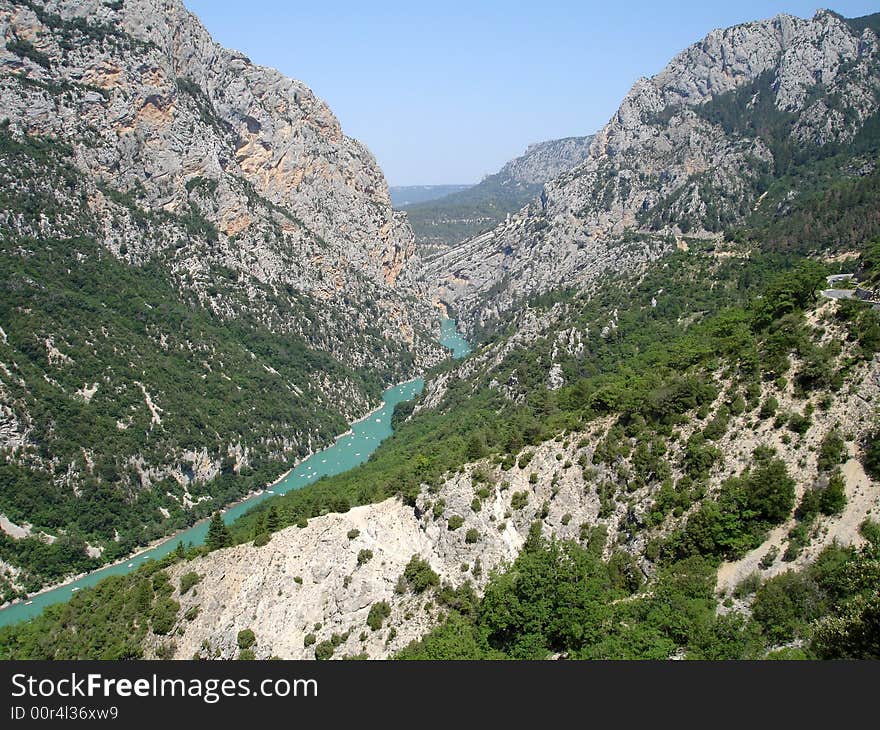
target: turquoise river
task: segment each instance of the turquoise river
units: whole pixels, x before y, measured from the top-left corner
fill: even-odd
[[[226,509],[223,514],[224,521],[229,524],[266,498],[303,487],[323,476],[333,476],[349,470],[366,461],[379,444],[392,434],[391,418],[396,404],[412,399],[422,391],[425,382],[421,377],[387,389],[384,393],[382,406],[351,425],[350,431],[338,437],[332,445],[304,460],[266,489]],[[102,568],[63,585],[32,596],[25,601],[18,601],[0,611],[0,627],[28,620],[41,613],[46,606],[69,600],[78,590],[93,586],[108,576],[128,573],[149,559],[159,559],[174,551],[179,543],[201,545],[207,536],[208,520],[203,520],[186,530],[175,534],[156,545],[118,563]],[[465,357],[470,351],[469,344],[458,331],[454,320],[444,318],[441,322],[440,343],[451,350],[454,358]]]

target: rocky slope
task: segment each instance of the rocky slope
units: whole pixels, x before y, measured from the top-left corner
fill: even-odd
[[[344,135],[332,111],[305,86],[217,44],[179,0],[69,1],[1,0],[0,7],[0,266],[7,289],[0,305],[0,484],[0,511],[14,524],[34,524],[34,535],[65,536],[56,546],[0,531],[0,558],[26,569],[15,587],[31,589],[70,570],[92,568],[103,549],[105,559],[124,552],[275,476],[290,459],[313,451],[375,405],[382,389],[443,357],[415,257],[413,235],[404,215],[392,210],[384,176],[366,147]]]
[[[576,285],[615,270],[624,270],[669,250],[682,235],[716,233],[737,222],[755,207],[771,180],[788,172],[793,159],[828,155],[854,140],[877,113],[880,72],[876,16],[850,21],[826,10],[807,20],[786,15],[715,31],[674,58],[663,71],[634,85],[611,120],[592,140],[587,161],[547,184],[541,197],[496,228],[464,243],[433,261],[430,268],[438,300],[450,305],[471,328],[483,326],[524,298],[560,285]],[[860,160],[854,167],[867,173],[874,168],[874,160]]]
[[[652,525],[649,516],[661,498],[659,480],[638,486],[631,481],[639,469],[635,452],[606,464],[599,455],[614,425],[613,416],[524,450],[507,467],[491,459],[472,462],[421,493],[413,508],[395,499],[315,518],[306,526],[281,529],[266,546],[238,545],[169,568],[172,586],[179,586],[182,575],[195,571],[201,578],[196,588],[182,596],[177,588],[171,597],[180,603],[174,635],[147,638],[147,652],[179,658],[234,658],[238,655],[237,636],[244,628],[254,630],[256,657],[314,658],[317,645],[328,641],[334,658],[361,656],[386,659],[426,633],[447,610],[439,586],[418,593],[398,582],[414,554],[429,563],[443,585],[458,588],[468,582],[481,594],[493,570],[502,568],[517,556],[534,521],[540,522],[545,533],[580,542],[599,533],[606,558],[616,549],[630,553],[646,576],[654,575],[648,543],[682,525],[697,503]],[[880,399],[880,357],[859,366],[828,408],[817,410],[805,435],[796,437],[750,408],[730,420],[725,435],[715,442],[724,456],[708,478],[705,494],[714,496],[726,479],[742,474],[750,465],[755,446],[774,448],[796,481],[796,502],[816,486],[817,460],[823,438],[835,428],[848,435],[844,469],[847,504],[841,514],[820,517],[811,527],[807,544],[795,557],[784,556],[789,533],[798,521],[792,514],[739,562],[722,564],[718,573],[718,596],[729,596],[746,577],[768,577],[809,564],[828,544],[859,545],[865,542],[858,529],[865,519],[880,520],[880,485],[862,470],[860,445],[872,428],[875,408]],[[674,482],[685,476],[681,465],[691,435],[705,428],[725,403],[722,394],[705,413],[683,424],[665,452]],[[809,401],[788,386],[767,385],[764,396],[777,398],[780,412],[801,411]],[[824,342],[846,334],[828,322],[837,304],[828,301],[816,310],[812,322],[825,324]],[[475,369],[494,368],[491,348],[479,362],[460,365],[457,376],[472,380]],[[373,606],[382,602],[389,604],[380,629],[371,629],[366,622]],[[718,373],[719,393],[733,384]]]
[[[404,206],[415,233],[421,252],[426,258],[437,254],[477,232],[490,228],[521,208],[526,203],[540,194],[543,184],[562,173],[575,167],[587,158],[592,136],[551,140],[530,145],[524,154],[506,163],[499,172],[488,176],[475,186],[427,202]]]
[[[530,185],[541,185],[574,168],[587,159],[594,134],[580,137],[569,137],[530,144],[524,154],[506,163],[496,175],[503,185],[519,184]]]
[[[348,318],[337,316],[340,308],[351,314],[353,303],[375,305],[375,326],[387,338],[413,344],[414,334],[405,284],[410,281],[413,239],[404,217],[391,210],[386,182],[372,155],[358,142],[345,136],[329,108],[304,85],[216,44],[197,19],[178,2],[150,0],[33,3],[25,0],[0,4],[0,31],[6,43],[0,51],[0,102],[11,133],[70,143],[89,212],[96,217],[104,246],[133,264],[160,253],[172,254],[171,269],[179,284],[195,290],[203,304],[226,316],[243,304],[278,329],[306,334],[355,367],[366,363],[369,345],[352,346]],[[145,235],[136,226],[138,214],[150,212],[208,223],[202,240],[185,245],[173,222]],[[278,319],[269,298],[290,296],[289,291],[315,299],[320,323]],[[238,276],[236,284],[215,293],[220,266]],[[52,232],[9,221],[18,234],[43,235]]]

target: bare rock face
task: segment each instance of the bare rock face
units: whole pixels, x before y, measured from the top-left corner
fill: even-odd
[[[542,184],[577,166],[587,159],[593,135],[578,137],[570,137],[545,141],[529,145],[524,154],[505,164],[497,175],[503,180],[530,185]]]
[[[372,155],[362,144],[345,136],[331,110],[302,83],[255,64],[242,54],[219,46],[179,0],[51,1],[2,0],[0,12],[0,108],[13,133],[61,141],[73,147],[88,208],[102,223],[103,243],[118,256],[137,264],[159,253],[174,259],[172,267],[181,287],[196,292],[204,304],[228,317],[246,306],[278,331],[295,331],[354,367],[365,365],[382,344],[351,337],[373,325],[385,336],[429,360],[435,357],[410,297],[424,298],[414,282],[413,236],[404,216],[391,210],[386,182]],[[273,298],[308,303],[316,321],[277,313]],[[142,218],[162,216],[160,223]],[[44,235],[53,231],[19,231]]]
[[[394,499],[312,519],[305,528],[290,527],[273,534],[271,541],[260,548],[247,543],[170,567],[171,583],[177,587],[183,574],[195,571],[202,579],[194,591],[173,598],[180,603],[178,630],[172,638],[176,658],[235,658],[237,632],[250,628],[257,634],[256,657],[314,659],[317,644],[337,638],[333,659],[365,654],[371,658],[387,658],[430,630],[441,612],[436,585],[418,594],[400,578],[414,555],[427,562],[442,584],[457,588],[468,582],[480,593],[493,570],[516,558],[534,520],[541,520],[550,533],[576,540],[581,524],[595,524],[599,510],[598,496],[584,489],[579,470],[569,469],[570,478],[559,484],[546,479],[534,484],[529,480],[532,469],[548,476],[559,463],[554,456],[560,445],[550,441],[537,449],[529,466],[502,476],[510,481],[501,488],[499,474],[490,474],[485,464],[470,464],[464,473],[450,475],[438,490],[421,494],[415,508]],[[380,602],[388,603],[389,612],[380,629],[372,629],[367,622],[371,607]],[[152,651],[168,642],[158,637],[149,639]],[[478,510],[473,499],[480,487],[485,487]],[[479,482],[485,472],[490,481]]]
[[[870,27],[863,30],[832,13],[820,10],[810,21],[786,15],[715,31],[674,58],[663,71],[634,85],[611,120],[594,136],[587,161],[549,182],[540,198],[493,230],[464,243],[431,262],[428,274],[437,300],[449,305],[471,329],[486,324],[528,296],[562,285],[577,285],[613,271],[628,270],[669,250],[683,233],[714,235],[752,209],[759,195],[761,177],[772,173],[777,159],[765,139],[725,120],[723,103],[730,103],[746,116],[755,107],[791,123],[787,141],[801,148],[850,141],[877,110],[880,81],[880,40]],[[737,90],[749,94],[749,98],[729,98]]]

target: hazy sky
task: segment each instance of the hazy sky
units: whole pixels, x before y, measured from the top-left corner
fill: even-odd
[[[536,0],[408,2],[382,1],[291,2],[287,0],[184,0],[220,43],[246,53],[256,63],[271,66],[308,84],[318,96],[327,101],[348,135],[358,138],[372,150],[392,185],[472,183],[521,153],[529,143],[558,137],[589,134],[605,124],[635,79],[657,73],[672,56],[713,29],[784,12],[810,18],[818,6],[815,0],[741,0],[719,3],[696,0],[620,2]],[[863,0],[840,0],[831,8],[850,18],[876,12],[880,7]]]

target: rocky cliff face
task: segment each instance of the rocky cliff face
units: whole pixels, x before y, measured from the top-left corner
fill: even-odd
[[[505,164],[497,175],[506,183],[521,183],[531,185],[542,185],[563,173],[576,167],[587,159],[593,135],[578,137],[571,137],[530,144],[524,154]]]
[[[413,235],[404,215],[392,210],[384,176],[366,147],[345,136],[330,109],[305,86],[217,44],[179,0],[55,1],[0,0],[0,264],[6,280],[0,308],[0,481],[15,486],[0,495],[0,511],[13,521],[70,540],[72,549],[31,545],[36,539],[0,534],[7,558],[22,569],[13,587],[30,591],[65,574],[96,567],[85,546],[100,546],[109,560],[159,536],[277,476],[288,461],[318,449],[376,404],[382,388],[445,356],[435,341],[436,318],[418,277]],[[54,553],[38,566],[32,548]]]
[[[407,206],[406,210],[422,254],[426,258],[436,255],[481,231],[484,231],[505,220],[508,215],[517,211],[526,203],[540,194],[544,183],[582,163],[588,156],[592,135],[547,141],[530,145],[524,154],[506,163],[500,171],[483,179],[479,184],[438,199]]]
[[[833,13],[821,10],[810,21],[786,15],[716,31],[676,56],[661,73],[636,82],[611,120],[592,140],[587,161],[547,184],[541,197],[502,225],[455,248],[430,264],[437,299],[451,305],[471,327],[488,323],[523,298],[559,285],[577,285],[613,270],[628,269],[669,249],[683,233],[713,234],[738,220],[755,206],[770,177],[783,173],[792,149],[820,151],[854,139],[878,110],[880,40],[870,24],[846,20]]]
[[[413,236],[403,216],[391,210],[386,182],[372,155],[363,145],[345,136],[330,109],[303,84],[216,44],[196,18],[177,1],[139,0],[111,3],[91,2],[0,2],[0,106],[13,134],[63,141],[73,148],[83,203],[97,219],[103,244],[119,257],[136,264],[158,254],[169,256],[179,286],[196,291],[204,305],[228,317],[245,305],[277,330],[299,332],[354,366],[365,365],[377,343],[362,341],[352,324],[379,329],[383,335],[427,355],[424,333],[415,333],[408,294],[419,294],[412,284]],[[318,322],[280,316],[271,299],[309,299]],[[163,214],[162,225],[143,227],[145,214]],[[39,231],[15,224],[21,234],[50,234],[51,221]]]

